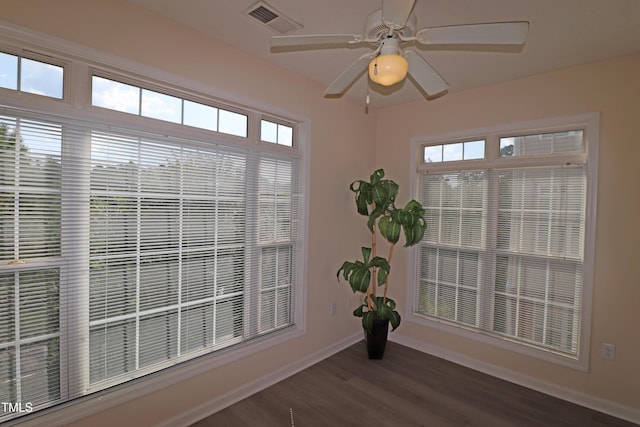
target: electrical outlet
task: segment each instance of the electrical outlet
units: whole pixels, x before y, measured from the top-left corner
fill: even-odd
[[[616,345],[607,343],[602,343],[601,346],[601,358],[607,360],[615,360]]]
[[[335,302],[330,304],[330,313],[331,315],[335,315],[337,311],[337,306]]]

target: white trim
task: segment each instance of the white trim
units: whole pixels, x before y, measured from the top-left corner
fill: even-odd
[[[157,425],[157,427],[165,427],[188,426],[204,418],[236,403],[281,381],[333,355],[362,340],[362,334],[358,333],[348,337],[336,343],[329,347],[298,360],[256,380],[230,391],[223,395],[212,399],[193,408],[186,412],[177,415]]]
[[[500,366],[480,361],[466,355],[397,334],[392,334],[389,340],[414,349],[452,362],[521,386],[597,411],[635,423],[640,424],[640,410],[604,399],[599,398],[564,387],[507,369]]]
[[[7,421],[7,426],[18,425],[28,427],[39,427],[62,426],[151,393],[190,378],[221,367],[251,355],[305,335],[304,331],[295,327],[291,327],[282,331],[246,343],[239,346],[231,347],[166,369],[128,383],[88,395],[69,402],[58,405],[48,409],[44,409],[33,414]]]

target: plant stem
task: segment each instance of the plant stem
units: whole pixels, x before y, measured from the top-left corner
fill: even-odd
[[[372,271],[372,277],[371,281],[369,285],[372,289],[370,293],[369,290],[367,296],[368,305],[368,309],[372,311],[372,301],[370,297],[371,293],[375,298],[377,291],[376,293],[377,268],[373,266]],[[377,253],[376,242],[376,235],[375,224],[372,230],[372,239],[371,237],[372,245],[372,258],[375,258]]]
[[[384,303],[386,304],[388,285],[389,287],[389,278],[391,271],[389,271],[386,278],[384,288]],[[392,243],[390,246],[389,250],[388,261],[389,265],[391,264],[393,252],[395,246],[396,245]]]

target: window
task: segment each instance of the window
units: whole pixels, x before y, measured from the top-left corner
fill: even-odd
[[[63,99],[63,86],[64,68],[60,66],[32,59],[0,52],[0,87],[59,99]]]
[[[218,108],[208,105],[169,95],[134,85],[123,83],[95,75],[92,78],[92,105],[113,110],[175,123],[247,138],[248,119],[247,115],[232,111]]]
[[[424,163],[433,163],[448,162],[464,160],[484,159],[485,141],[483,140],[474,140],[476,141],[457,142],[424,146],[422,150],[423,154]]]
[[[82,113],[89,105],[72,106],[73,114],[43,111],[40,103],[27,100],[19,109],[4,105],[0,119],[0,402],[7,402],[0,414],[0,423],[162,370],[187,360],[241,344],[273,333],[299,330],[301,273],[299,256],[303,255],[301,199],[301,154],[293,142],[293,124],[278,131],[291,141],[286,148],[260,143],[259,135],[249,136],[246,129],[259,129],[262,112],[211,105],[93,76],[76,79],[70,89],[92,94],[92,105],[107,108],[100,116]],[[162,134],[151,132],[148,126],[115,125],[122,112],[163,120]],[[188,138],[191,127],[200,129]]]
[[[293,147],[293,127],[263,119],[261,122],[261,141],[282,145],[289,147]]]
[[[444,325],[481,333],[524,349],[536,349],[563,359],[578,361],[585,358],[581,340],[586,340],[584,319],[589,310],[585,305],[585,293],[589,290],[590,275],[588,243],[592,237],[588,234],[593,220],[587,208],[595,161],[588,154],[595,153],[593,131],[587,139],[588,125],[580,123],[559,132],[511,132],[507,130],[484,136],[487,148],[473,158],[484,159],[464,168],[464,162],[434,165],[425,156],[419,169],[418,186],[419,199],[425,207],[428,228],[417,252],[414,314]],[[463,147],[465,142],[450,144],[420,145],[421,152],[428,153],[432,146],[443,153],[448,145]],[[455,160],[465,160],[463,155]]]

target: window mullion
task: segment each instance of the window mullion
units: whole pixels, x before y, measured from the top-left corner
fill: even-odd
[[[134,349],[135,355],[135,370],[140,369],[140,333],[141,287],[141,244],[142,222],[142,198],[141,157],[142,145],[140,140],[138,140],[137,152],[136,185],[136,248],[135,252],[136,256],[136,294],[135,303],[136,307],[135,312],[135,345]]]
[[[246,226],[245,235],[245,273],[244,296],[243,324],[244,336],[249,337],[257,335],[259,331],[259,324],[261,281],[261,265],[260,261],[262,248],[259,244],[258,228],[259,184],[259,160],[248,152],[246,160],[246,171],[245,222]]]
[[[212,341],[215,346],[219,338],[217,333],[218,323],[219,293],[218,295],[218,274],[219,262],[218,258],[219,248],[219,216],[220,212],[219,211],[221,198],[220,191],[220,168],[216,167],[214,178],[215,179],[214,202],[214,224],[213,247],[214,254],[213,271],[213,304],[212,327]]]
[[[483,204],[483,210],[485,214],[485,234],[482,239],[483,245],[483,260],[481,264],[483,271],[480,275],[480,283],[478,283],[478,289],[479,295],[478,299],[479,327],[482,330],[493,331],[494,303],[496,299],[495,292],[496,277],[497,231],[498,189],[498,182],[499,172],[492,170],[487,170],[485,177],[485,183],[486,187]]]
[[[184,163],[180,161],[179,174],[179,182],[178,215],[179,220],[178,235],[178,263],[177,288],[177,336],[176,342],[177,348],[176,353],[178,357],[182,355],[182,319],[183,309],[182,298],[184,282],[184,270],[183,266],[184,248],[183,250],[184,242],[184,201],[185,197],[184,192]],[[180,151],[182,159],[184,159],[183,150],[185,150],[181,147]]]
[[[17,270],[14,274],[14,315],[15,319],[14,328],[15,356],[15,361],[13,365],[15,368],[16,400],[18,401],[22,401],[21,379],[22,378],[21,367],[21,345],[20,322],[20,286],[19,273]]]
[[[62,153],[62,164],[61,215],[62,219],[61,242],[62,255],[64,262],[61,268],[61,274],[68,280],[60,280],[60,323],[61,399],[71,398],[85,394],[90,385],[89,370],[89,348],[90,290],[88,284],[90,280],[89,268],[90,262],[90,214],[89,210],[90,190],[90,164],[91,146],[89,130],[66,125],[63,132]]]

